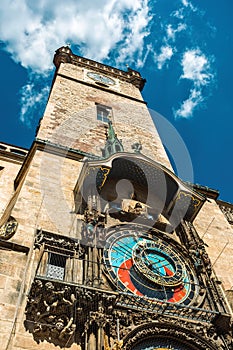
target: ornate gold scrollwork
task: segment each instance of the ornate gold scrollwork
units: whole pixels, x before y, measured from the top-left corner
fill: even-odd
[[[180,191],[177,197],[178,198],[176,199],[181,201],[187,199],[189,200],[191,205],[195,208],[196,208],[200,205],[201,201],[189,193],[188,193],[181,191]]]
[[[107,179],[107,177],[111,169],[107,167],[101,167],[100,169],[102,173],[103,177],[103,179],[101,185],[100,184],[99,189],[101,189],[104,185]]]

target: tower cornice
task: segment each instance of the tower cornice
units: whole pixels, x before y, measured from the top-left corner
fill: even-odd
[[[102,63],[100,63],[90,59],[73,54],[72,50],[68,46],[64,46],[56,50],[54,57],[53,62],[57,69],[58,69],[61,63],[67,63],[71,64],[95,71],[121,80],[132,84],[137,87],[141,91],[142,91],[146,81],[146,79],[142,78],[139,72],[130,68],[126,71],[121,70]]]

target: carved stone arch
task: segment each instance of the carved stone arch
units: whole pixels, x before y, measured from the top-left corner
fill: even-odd
[[[162,343],[166,340],[167,341],[171,341],[171,345],[183,346],[182,349],[193,350],[219,350],[223,348],[218,345],[213,344],[212,340],[204,336],[198,335],[198,329],[192,326],[193,329],[188,328],[180,327],[180,324],[175,325],[176,320],[174,318],[173,323],[168,323],[152,322],[138,326],[132,331],[125,336],[123,340],[123,348],[126,350],[133,350],[144,349],[140,348],[140,344],[143,345],[151,344],[152,347],[155,342],[155,346],[161,342],[161,348],[165,347]]]

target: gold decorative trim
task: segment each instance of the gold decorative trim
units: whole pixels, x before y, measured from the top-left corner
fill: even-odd
[[[104,177],[102,182],[100,186],[99,187],[100,190],[104,185],[107,179],[109,173],[111,169],[112,168],[102,167],[99,169],[102,171],[103,177]]]

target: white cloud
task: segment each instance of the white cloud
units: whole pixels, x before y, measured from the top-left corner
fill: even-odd
[[[144,62],[145,64],[145,59],[148,54],[150,50],[148,45],[147,47],[145,55],[143,59],[144,47],[144,40],[150,33],[149,29],[148,24],[152,18],[149,14],[149,8],[146,1],[144,1],[143,6],[136,9],[134,13],[130,13],[128,17],[128,24],[125,30],[125,38],[120,47],[120,53],[117,59],[117,63],[126,63],[130,64],[132,62],[136,63],[137,66],[141,67]],[[135,62],[135,53],[137,53],[137,58]]]
[[[158,69],[161,70],[164,66],[168,66],[168,63],[177,51],[175,43],[177,35],[177,34],[186,29],[186,24],[182,23],[177,24],[179,25],[166,24],[168,25],[162,26],[164,31],[165,29],[165,34],[162,40],[162,45],[157,52],[153,49],[151,48],[152,53],[153,51],[153,57],[154,61],[156,64]]]
[[[186,7],[188,6],[188,1],[186,0],[182,0],[182,4]]]
[[[184,9],[183,7],[179,9],[174,11],[175,12],[172,12],[171,16],[177,18],[181,20],[183,20],[185,16],[184,13]]]
[[[190,92],[189,98],[182,103],[180,108],[174,112],[175,117],[188,118],[192,117],[194,111],[205,99],[203,92],[203,88],[208,85],[213,81],[214,77],[213,73],[211,71],[211,56],[209,58],[200,51],[200,49],[193,50],[187,50],[183,55],[181,62],[183,72],[179,79],[186,79],[192,82],[193,86]]]
[[[139,58],[138,56],[137,63],[137,67],[139,67],[139,68],[144,66],[148,57],[149,53],[153,51],[151,42],[150,44],[146,45],[146,49],[144,55],[141,49],[141,53]]]
[[[182,0],[182,3],[184,7],[188,8],[188,7],[194,12],[198,11],[197,10],[197,8],[193,6],[193,3],[192,5],[191,1],[186,0]]]
[[[189,98],[184,101],[183,102],[181,105],[180,109],[179,109],[176,111],[174,113],[175,118],[183,118],[187,119],[193,116],[193,113],[196,107],[200,105],[201,101],[202,103],[204,99],[201,94],[201,91],[195,88],[190,92]]]
[[[122,57],[128,56],[132,57],[133,53],[140,51],[144,38],[148,33],[146,29],[151,18],[149,14],[148,0],[99,0],[95,1],[85,0],[75,1],[77,0],[57,0],[55,5],[53,0],[42,0],[34,1],[18,0],[12,1],[2,0],[0,3],[0,36],[2,40],[6,45],[6,49],[12,56],[14,60],[21,63],[24,67],[33,69],[35,71],[41,73],[51,68],[51,57],[55,49],[69,42],[81,45],[82,54],[87,55],[91,58],[101,60],[107,57],[110,52],[118,43],[127,41],[131,46],[121,45],[125,53]]]
[[[14,60],[30,71],[46,77],[52,67],[52,58],[55,50],[68,43],[79,46],[79,54],[100,61],[108,58],[111,52],[115,48],[115,63],[119,65],[123,63],[143,65],[144,60],[143,56],[144,50],[144,40],[149,32],[148,28],[151,18],[148,0],[65,0],[59,0],[55,2],[51,0],[16,0],[12,1],[0,0],[0,36],[6,50]],[[22,100],[23,105],[21,119],[26,120],[27,112],[33,107],[32,98],[38,105],[42,98],[42,87],[38,94],[33,96],[34,87],[30,81],[22,90]]]
[[[165,63],[170,60],[174,53],[174,49],[170,46],[163,46],[162,45],[160,54],[157,55],[157,54],[154,55],[154,59],[157,64],[158,69],[162,69]]]
[[[183,69],[183,73],[181,77],[182,78],[191,80],[195,82],[195,84],[202,85],[206,85],[210,79],[211,79],[212,75],[210,72],[210,63],[208,59],[199,49],[194,49],[196,50],[189,50],[184,53],[181,64]]]
[[[43,77],[41,82],[40,76],[34,75],[35,74],[31,75],[30,76],[28,83],[22,87],[21,92],[21,99],[20,97],[22,107],[21,108],[21,115],[20,117],[21,121],[29,125],[30,125],[31,121],[34,117],[33,112],[35,113],[39,112],[41,105],[42,107],[47,99],[47,98],[49,91],[49,86],[45,85],[44,87]],[[31,111],[30,116],[28,113],[29,109]],[[38,115],[35,116],[38,117]],[[42,87],[41,85],[42,82]]]
[[[181,0],[181,7],[176,10],[174,10],[171,14],[171,16],[177,18],[181,20],[186,20],[190,13],[196,13],[197,15],[201,15],[204,13],[199,8],[194,6],[191,1],[187,0]]]
[[[190,0],[181,0],[176,11],[172,12],[169,17],[170,25],[165,18],[160,17],[159,23],[153,20],[150,9],[154,1],[148,0],[58,0],[54,4],[54,0],[16,0],[12,1],[0,0],[0,37],[6,51],[10,53],[13,59],[27,69],[29,73],[34,72],[34,82],[30,78],[28,82],[22,89],[21,103],[22,103],[21,119],[25,121],[30,120],[34,107],[46,102],[44,95],[47,90],[46,79],[52,68],[52,57],[56,49],[68,43],[78,46],[78,51],[73,50],[78,54],[100,61],[106,60],[109,64],[121,66],[132,65],[138,67],[143,67],[150,53],[158,69],[166,68],[173,56],[183,52],[184,48],[180,48],[181,41],[177,40],[180,33],[185,35],[186,44],[192,40],[188,19],[191,12],[199,16],[199,11],[195,8]],[[210,59],[198,50],[188,50],[184,53],[181,64],[183,71],[180,79],[186,79],[192,82],[189,98],[183,102],[179,110],[175,114],[184,117],[192,114],[193,110],[201,103],[203,87],[207,85],[213,79],[210,68]],[[155,25],[156,30],[150,33],[151,25]]]
[[[177,28],[172,27],[172,25],[170,24],[167,25],[166,28],[167,39],[172,39],[170,40],[175,41],[176,37],[176,34],[182,31],[187,29],[187,25],[184,23],[179,23],[177,27]]]

